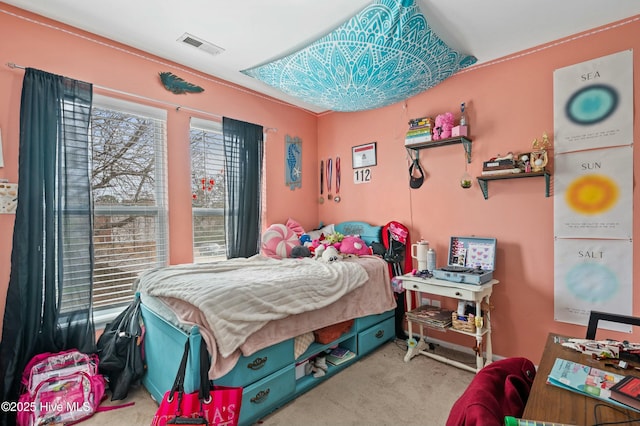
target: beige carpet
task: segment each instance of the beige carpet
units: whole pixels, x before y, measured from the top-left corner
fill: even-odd
[[[263,419],[258,424],[263,426],[368,425],[408,425],[437,426],[444,425],[451,407],[473,378],[474,374],[420,355],[405,363],[403,359],[406,349],[405,342],[398,341],[388,343],[370,355],[352,365]],[[114,403],[136,401],[134,406],[96,414],[81,425],[149,425],[158,406],[143,388],[135,388],[127,400]],[[452,352],[437,346],[436,353],[446,354],[473,367],[475,361],[471,355]]]

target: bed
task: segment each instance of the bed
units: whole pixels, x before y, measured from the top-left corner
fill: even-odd
[[[390,283],[387,263],[378,256],[362,255],[346,257],[340,261],[328,264],[311,258],[274,260],[263,256],[197,265],[178,265],[157,269],[142,275],[138,283],[145,329],[145,355],[148,368],[142,382],[157,402],[171,386],[183,349],[185,340],[189,340],[192,348],[185,385],[187,391],[196,390],[199,381],[198,364],[193,362],[198,353],[201,340],[205,342],[212,359],[209,375],[217,385],[244,387],[240,424],[250,424],[364,356],[395,336],[394,309],[396,305]],[[348,362],[328,368],[319,378],[309,374],[308,364],[318,355],[337,346],[348,349],[357,355]],[[334,226],[335,231],[344,235],[358,235],[368,244],[381,241],[379,227],[360,222],[343,222]],[[346,325],[349,329],[330,341],[314,342],[317,331],[333,325]]]

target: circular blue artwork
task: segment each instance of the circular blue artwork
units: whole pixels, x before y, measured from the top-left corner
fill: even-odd
[[[593,303],[606,301],[616,295],[619,286],[618,281],[614,273],[608,267],[598,264],[587,263],[583,264],[579,264],[570,269],[565,278],[569,291],[578,299]]]
[[[619,97],[615,89],[607,85],[599,84],[582,88],[573,94],[568,101],[566,105],[566,116],[573,122],[580,125],[590,125],[598,123],[608,118],[617,109]]]

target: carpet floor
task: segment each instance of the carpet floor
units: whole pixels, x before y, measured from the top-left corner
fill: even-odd
[[[473,378],[474,374],[419,355],[406,364],[403,360],[406,349],[406,343],[398,340],[389,342],[380,348],[259,421],[258,426],[290,426],[301,425],[310,426],[333,425],[404,425],[437,426],[444,425],[451,407]],[[98,413],[81,424],[88,426],[113,424],[130,425],[149,425],[157,408],[157,404],[143,387],[135,387],[125,401],[105,402],[106,405],[135,401],[134,406]],[[475,365],[474,356],[454,352],[436,345],[435,352],[448,356],[471,366]]]

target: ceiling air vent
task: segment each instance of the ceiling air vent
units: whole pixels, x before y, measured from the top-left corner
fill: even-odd
[[[177,40],[179,41],[204,51],[212,55],[217,55],[223,52],[224,49],[211,43],[187,33],[185,33]]]

